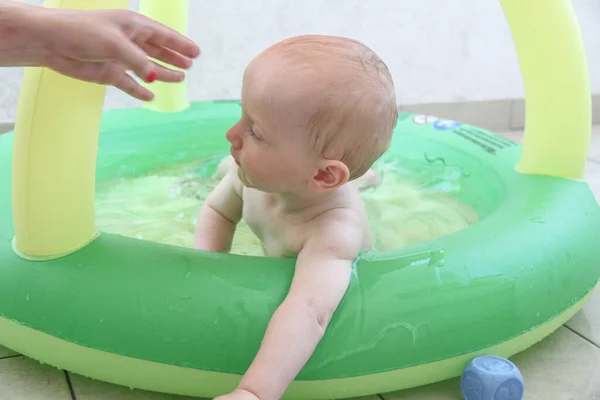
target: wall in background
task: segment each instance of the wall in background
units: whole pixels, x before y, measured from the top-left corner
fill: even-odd
[[[298,2],[283,0],[256,0],[249,2],[234,0],[190,0],[190,24],[189,35],[201,46],[203,53],[188,74],[190,100],[239,98],[242,71],[252,57],[273,43],[289,36],[308,33],[333,34],[354,37],[372,47],[387,63],[394,78],[400,105],[489,101],[523,98],[523,88],[511,35],[498,0],[377,0],[369,3],[364,0],[305,0]],[[600,4],[597,0],[573,0],[586,46],[593,93],[600,94]],[[0,120],[10,120],[14,118],[22,71],[21,67],[0,69]],[[138,106],[138,102],[112,88],[108,92],[105,109]],[[31,4],[42,4],[42,0],[27,0]],[[138,0],[131,2],[130,8],[137,9]]]

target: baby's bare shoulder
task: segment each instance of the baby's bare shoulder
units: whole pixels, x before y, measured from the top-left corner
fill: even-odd
[[[324,230],[335,229],[343,229],[350,228],[354,230],[358,229],[362,231],[368,221],[366,213],[363,209],[356,207],[340,207],[338,208],[333,208],[325,212],[317,218],[314,222],[318,229]]]
[[[331,209],[309,222],[308,229],[311,238],[313,242],[327,243],[327,246],[338,248],[345,253],[352,254],[364,249],[371,247],[371,234],[367,216],[364,210],[359,207],[340,207]]]

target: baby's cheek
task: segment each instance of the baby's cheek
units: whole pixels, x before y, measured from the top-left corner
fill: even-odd
[[[260,181],[271,180],[277,171],[277,167],[272,164],[266,160],[256,159],[258,160],[253,160],[253,162],[246,167],[247,171],[246,172],[251,175],[254,180]]]

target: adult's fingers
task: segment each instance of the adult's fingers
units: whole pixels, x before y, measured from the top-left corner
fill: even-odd
[[[179,82],[185,79],[185,73],[181,71],[169,69],[159,64],[152,61],[152,63],[157,74],[156,76],[156,80],[167,82]]]
[[[131,96],[144,101],[152,100],[154,96],[152,92],[142,86],[126,73],[126,69],[121,65],[115,62],[86,62],[72,59],[60,56],[53,56],[48,61],[47,66],[59,73],[77,79],[89,82],[114,86],[123,91]]]
[[[148,58],[148,55],[137,45],[123,35],[113,35],[110,37],[105,38],[109,44],[105,46],[109,54],[109,58],[114,60],[119,63],[123,64],[126,68],[134,72],[140,79],[147,80],[151,71],[156,68],[156,64]],[[159,76],[170,75],[164,71],[157,71]]]
[[[142,40],[146,39],[158,46],[164,47],[191,59],[196,58],[200,53],[200,48],[196,43],[184,35],[169,27],[140,14],[140,18],[145,26],[143,30],[148,30],[150,33],[149,38],[143,38]],[[138,43],[139,46],[142,43]]]
[[[166,82],[177,82],[181,81],[185,78],[185,74],[181,71],[173,70],[159,64],[149,59],[149,54],[128,39],[118,40],[119,36],[115,39],[108,39],[118,41],[118,44],[114,43],[111,49],[112,54],[110,58],[123,65],[128,69],[132,70],[140,79],[147,81],[150,76],[151,71],[156,71],[155,79]]]
[[[154,94],[150,91],[141,85],[133,78],[124,71],[123,72],[113,85],[131,96],[144,101],[148,101],[154,99]]]
[[[157,45],[151,42],[143,42],[138,45],[151,57],[176,67],[184,69],[188,68],[193,64],[191,59],[165,47]]]

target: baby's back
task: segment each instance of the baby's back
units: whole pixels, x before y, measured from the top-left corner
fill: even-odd
[[[363,234],[363,247],[369,249],[372,245],[368,221],[359,192],[354,185],[348,184],[340,188],[329,198],[325,201],[296,210],[284,209],[277,199],[275,195],[246,187],[242,188],[243,208],[243,218],[254,233],[260,240],[267,256],[276,257],[296,257],[309,237],[328,224],[341,222],[350,226],[359,225]]]

